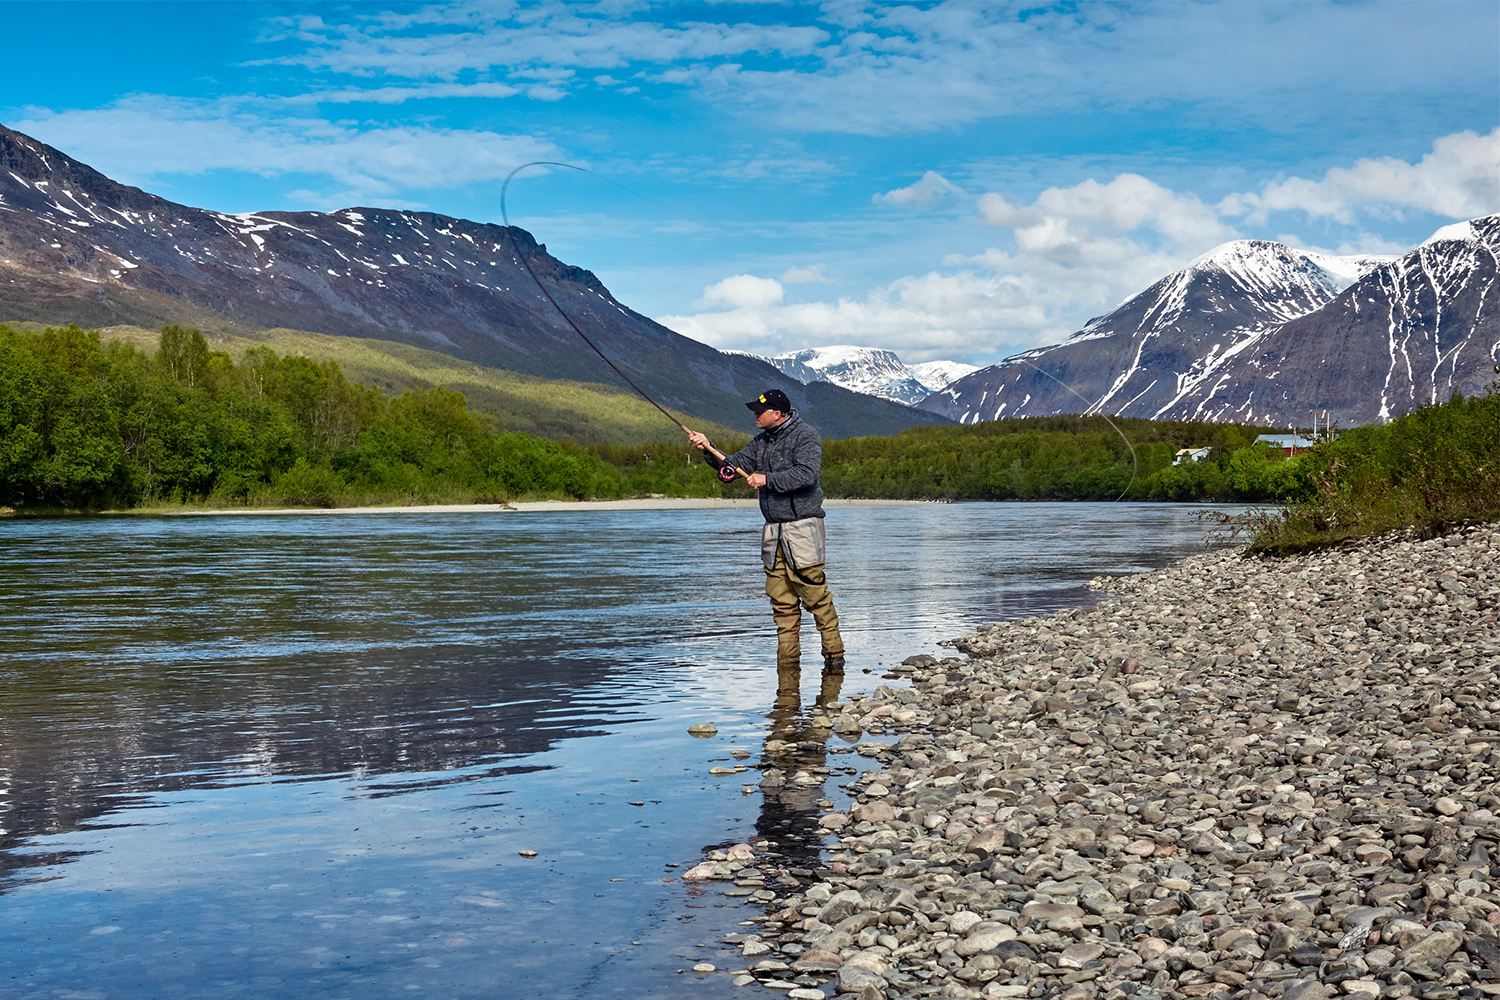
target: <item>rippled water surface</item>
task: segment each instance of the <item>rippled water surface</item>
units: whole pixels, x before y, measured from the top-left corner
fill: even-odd
[[[755,792],[756,772],[710,777],[736,747],[760,757],[776,682],[753,510],[627,511],[133,518],[0,521],[0,997],[726,997],[728,977],[678,973],[703,959],[734,968],[714,943],[752,912],[716,888],[684,887],[671,864],[694,861],[705,847],[778,834],[789,842],[807,818]],[[977,505],[845,506],[829,510],[830,575],[850,654],[843,695],[872,688],[883,668],[984,623],[1093,601],[1081,584],[1094,574],[1142,571],[1201,548],[1207,530],[1192,508],[1156,505]],[[685,728],[714,721],[718,737],[695,741]],[[818,691],[818,663],[803,675],[807,701]]]

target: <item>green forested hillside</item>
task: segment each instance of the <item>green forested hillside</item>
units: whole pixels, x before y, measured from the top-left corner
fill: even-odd
[[[394,397],[346,378],[338,364],[251,347],[237,363],[225,352],[210,351],[200,332],[168,326],[154,354],[74,327],[23,334],[0,326],[0,503],[26,507],[123,507],[154,503],[338,505],[347,503],[463,501],[537,496],[614,497],[654,492],[718,495],[741,487],[724,487],[684,442],[588,448],[500,429],[493,415],[472,411],[461,393],[437,387],[410,389]]]
[[[500,428],[552,439],[586,443],[632,444],[644,441],[680,442],[682,432],[642,399],[625,388],[607,384],[549,380],[470,363],[446,354],[391,341],[319,334],[300,330],[270,329],[249,336],[218,332],[207,335],[210,348],[238,357],[255,347],[268,347],[279,354],[303,356],[316,361],[335,361],[348,379],[378,388],[392,396],[410,389],[440,387],[462,392],[471,408],[494,415]],[[111,327],[99,330],[102,341],[122,340],[150,353],[156,350],[160,331],[136,327]],[[729,429],[679,413],[687,425],[711,434],[734,433]],[[41,325],[21,324],[17,329],[43,330]]]
[[[723,484],[679,435],[667,441],[629,443],[554,441],[512,429],[461,393],[431,384],[393,393],[350,379],[341,364],[254,345],[237,359],[211,347],[198,331],[168,326],[141,347],[130,337],[107,340],[75,327],[22,332],[0,327],[0,504],[30,509],[123,507],[166,504],[335,506],[359,503],[467,502],[528,497],[752,496],[743,483]],[[973,500],[1050,499],[1287,500],[1308,494],[1307,459],[1289,460],[1253,442],[1258,430],[1232,425],[1059,417],[911,429],[895,436],[825,441],[824,485],[829,497]],[[578,398],[597,410],[596,427],[610,425],[616,406],[647,404],[583,387]],[[1184,446],[1213,448],[1209,461],[1172,467],[1174,452]],[[553,383],[540,384],[559,414],[578,404]],[[740,447],[747,435],[703,425],[727,451]]]

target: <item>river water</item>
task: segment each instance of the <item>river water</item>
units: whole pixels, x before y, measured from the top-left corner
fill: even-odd
[[[687,886],[675,877],[708,847],[771,837],[815,871],[818,845],[799,836],[815,814],[759,794],[755,769],[715,778],[708,768],[756,765],[769,730],[805,716],[819,691],[816,632],[805,624],[804,705],[775,710],[774,637],[760,582],[757,512],[744,509],[9,520],[0,529],[0,997],[727,997],[735,959],[716,943],[755,911],[717,887]],[[833,507],[829,513],[830,580],[844,625],[850,663],[842,694],[873,689],[886,667],[984,623],[1093,602],[1087,578],[1149,569],[1202,548],[1208,529],[1191,506],[1116,504],[972,504]],[[844,802],[836,783],[860,758],[829,757],[834,776],[820,793]],[[712,721],[719,735],[695,740],[685,730]],[[721,970],[705,977],[684,971],[705,960]]]

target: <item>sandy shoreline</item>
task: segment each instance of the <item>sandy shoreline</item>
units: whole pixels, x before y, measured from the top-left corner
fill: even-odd
[[[652,497],[634,499],[590,501],[520,501],[512,503],[349,507],[337,508],[241,508],[198,510],[140,510],[108,511],[103,513],[143,516],[224,516],[394,514],[502,513],[647,510],[756,509],[757,501],[750,499]],[[930,503],[928,500],[825,500],[825,507],[854,506],[889,506]]]

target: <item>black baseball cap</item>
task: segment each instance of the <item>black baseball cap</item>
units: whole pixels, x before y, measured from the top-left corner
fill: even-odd
[[[792,408],[790,400],[782,390],[772,388],[767,390],[755,399],[744,404],[756,414],[769,410],[776,410],[783,413],[789,413]]]

